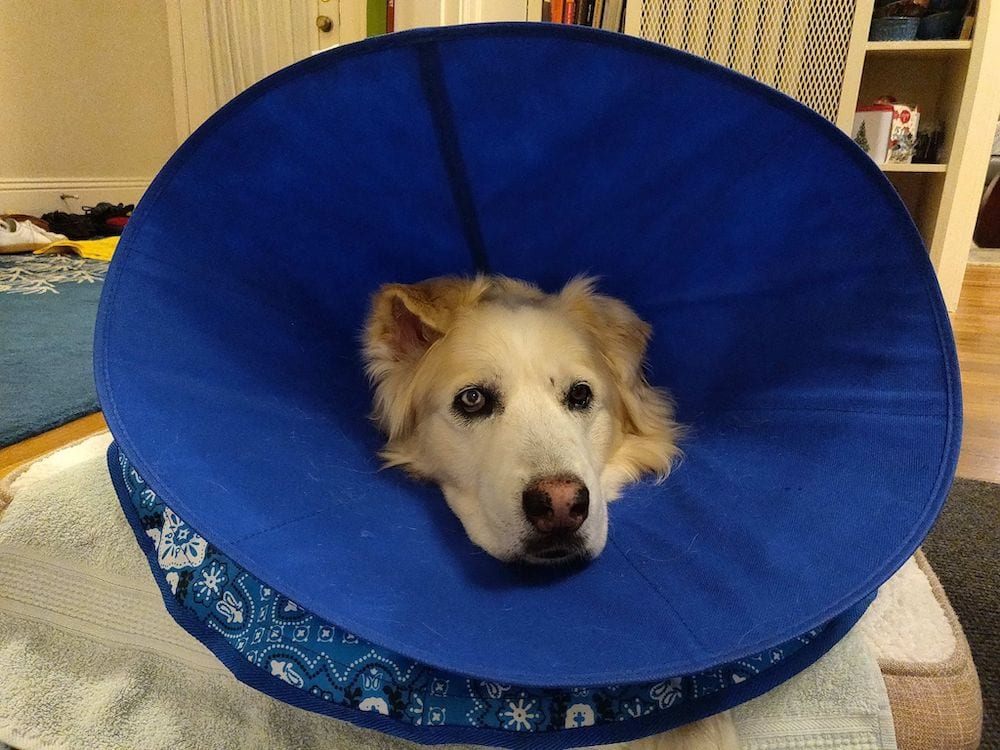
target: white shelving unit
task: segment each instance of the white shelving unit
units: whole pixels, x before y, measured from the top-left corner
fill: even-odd
[[[855,29],[843,85],[837,125],[850,133],[855,109],[883,95],[891,95],[903,103],[919,105],[922,124],[934,121],[943,124],[944,138],[937,164],[886,164],[881,167],[901,196],[921,232],[937,274],[949,310],[956,309],[969,251],[994,129],[1000,107],[1000,6],[997,0],[979,0],[972,40],[936,40],[893,42],[868,42],[867,35],[874,0],[857,0]]]
[[[901,196],[921,232],[935,268],[949,309],[956,309],[1000,102],[1000,0],[979,0],[972,40],[930,40],[899,42],[868,42],[874,0],[830,0],[824,3],[795,0],[627,0],[625,32],[674,46],[713,60],[776,87],[831,119],[843,130],[850,133],[856,107],[885,94],[921,107],[921,122],[939,121],[945,129],[939,164],[888,164],[881,167]]]

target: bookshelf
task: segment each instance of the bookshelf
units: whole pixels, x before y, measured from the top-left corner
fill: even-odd
[[[855,109],[883,95],[894,95],[900,102],[919,105],[922,123],[940,122],[945,133],[938,164],[884,164],[881,168],[903,199],[923,237],[949,309],[956,309],[967,261],[996,119],[1000,105],[1000,89],[993,79],[1000,66],[1000,0],[979,0],[972,40],[930,40],[895,42],[866,41],[874,0],[859,0],[836,124],[850,133]]]

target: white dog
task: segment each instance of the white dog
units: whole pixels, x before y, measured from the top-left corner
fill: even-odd
[[[374,417],[389,439],[383,454],[387,466],[402,466],[414,475],[437,482],[473,542],[500,560],[542,563],[599,555],[607,540],[607,502],[616,498],[622,486],[647,472],[665,478],[678,452],[670,399],[645,381],[641,367],[651,329],[622,302],[594,293],[592,279],[572,280],[560,293],[548,296],[530,284],[505,278],[480,276],[474,279],[442,278],[411,285],[387,285],[377,293],[365,333],[365,356],[375,391]]]
[[[471,279],[445,277],[410,285],[390,284],[376,292],[364,335],[364,354],[374,390],[374,419],[389,439],[382,454],[387,466],[401,466],[414,476],[436,482],[472,541],[499,560],[549,564],[597,557],[606,545],[608,526],[607,503],[615,499],[624,485],[648,474],[665,479],[678,452],[672,405],[666,394],[645,382],[643,360],[652,329],[622,302],[594,292],[594,280],[577,277],[556,294],[546,294],[528,283],[502,277],[481,276]],[[738,748],[730,720],[724,715],[626,746],[636,748]]]

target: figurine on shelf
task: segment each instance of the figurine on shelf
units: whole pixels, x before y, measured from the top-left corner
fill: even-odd
[[[889,105],[893,108],[892,122],[889,137],[887,161],[893,163],[911,163],[914,155],[920,114],[918,107],[898,103],[893,96],[884,96],[876,100],[876,104]]]

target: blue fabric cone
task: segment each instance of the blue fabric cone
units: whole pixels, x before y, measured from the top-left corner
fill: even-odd
[[[108,271],[94,355],[101,404],[120,449],[166,505],[237,565],[324,621],[425,665],[482,680],[541,688],[637,684],[700,672],[774,647],[854,611],[912,554],[934,520],[954,475],[961,421],[958,369],[948,320],[925,249],[901,202],[874,164],[828,121],[775,91],[705,61],[632,38],[574,27],[506,23],[394,34],[322,54],[279,72],[239,96],[201,127],[167,164],[136,209]],[[688,431],[684,462],[665,484],[639,483],[611,506],[610,545],[596,561],[571,575],[506,567],[472,545],[436,490],[380,468],[357,339],[371,293],[380,285],[485,269],[556,289],[579,272],[599,275],[603,292],[623,299],[653,325],[649,380],[672,391]]]

